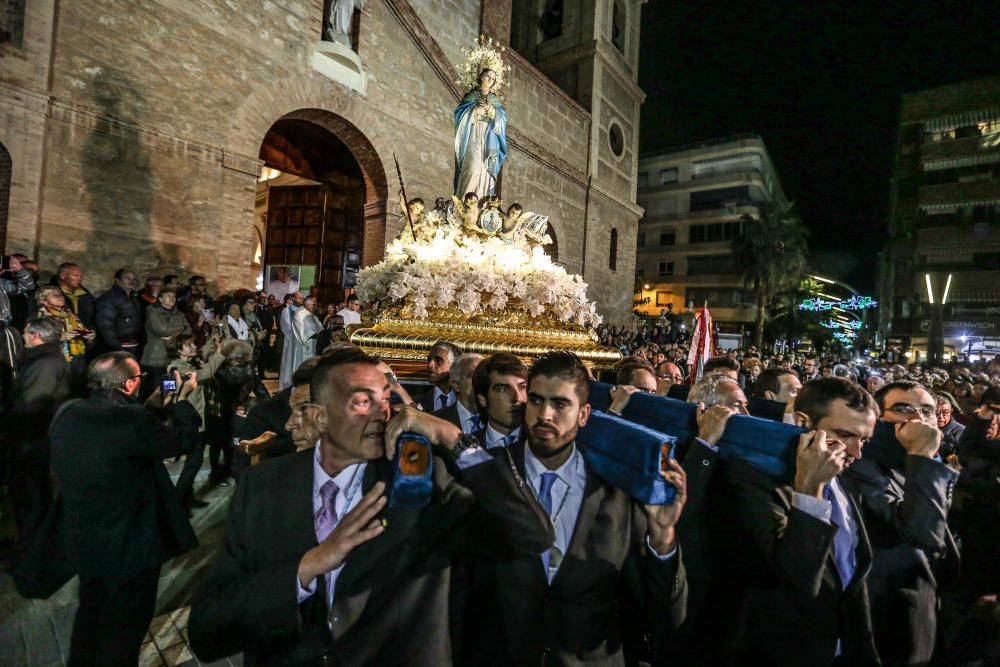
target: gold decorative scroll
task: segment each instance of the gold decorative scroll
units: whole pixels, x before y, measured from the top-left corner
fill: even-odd
[[[599,344],[595,333],[591,330],[546,316],[534,317],[520,309],[509,309],[501,313],[468,315],[452,310],[430,309],[426,318],[408,317],[408,307],[388,309],[373,322],[353,327],[350,337],[352,343],[390,363],[394,360],[402,362],[424,361],[435,342],[445,340],[454,343],[464,351],[490,355],[500,352],[512,353],[527,363],[547,352],[557,350],[573,352],[595,370],[611,368],[623,360],[619,350]]]

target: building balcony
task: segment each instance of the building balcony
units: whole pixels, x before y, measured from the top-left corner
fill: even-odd
[[[746,185],[758,187],[762,192],[767,192],[768,188],[762,173],[757,168],[746,168],[728,173],[710,175],[695,179],[685,180],[659,186],[643,188],[642,194],[649,193],[675,193],[701,191],[726,187],[736,187]]]
[[[762,202],[747,201],[719,208],[670,214],[648,215],[640,219],[643,226],[659,223],[675,223],[684,222],[697,223],[734,221],[745,215],[758,216]]]
[[[946,204],[953,205],[991,202],[1000,200],[1000,181],[985,180],[963,183],[950,183],[922,186],[919,190],[919,206],[930,206]]]
[[[974,136],[937,142],[928,142],[920,145],[920,156],[923,163],[934,162],[972,156],[982,153],[981,145],[982,137]]]

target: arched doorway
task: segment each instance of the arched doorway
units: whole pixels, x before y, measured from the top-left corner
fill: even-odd
[[[262,229],[259,258],[263,289],[280,298],[284,292],[296,289],[314,293],[322,303],[339,303],[354,290],[359,268],[380,260],[384,252],[387,184],[384,171],[373,147],[359,130],[342,118],[324,110],[306,109],[285,115],[271,126],[262,143],[259,155],[264,164],[257,190],[257,222]]]
[[[11,155],[4,145],[0,142],[0,253],[6,252],[6,244],[8,224],[9,205],[11,184],[13,167]]]

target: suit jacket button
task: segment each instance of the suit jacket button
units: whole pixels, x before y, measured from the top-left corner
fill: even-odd
[[[702,464],[702,465],[706,467],[710,465],[710,461],[707,459],[703,459]]]

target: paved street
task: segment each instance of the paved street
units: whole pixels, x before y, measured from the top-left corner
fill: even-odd
[[[198,548],[172,561],[163,568],[159,588],[156,613],[140,657],[141,667],[191,667],[204,664],[215,666],[242,665],[241,657],[210,663],[202,663],[193,656],[187,645],[187,621],[191,594],[195,584],[204,574],[213,552],[221,539],[228,500],[234,487],[208,487],[207,480],[209,470],[207,461],[197,478],[196,495],[211,505],[194,513],[192,523],[201,543]],[[0,577],[0,644],[3,648],[2,663],[7,667],[47,667],[64,665],[68,656],[73,617],[76,609],[78,582],[75,578],[51,598],[43,601],[26,600],[18,596],[8,572],[1,572]],[[183,462],[168,462],[167,466],[175,481]]]

